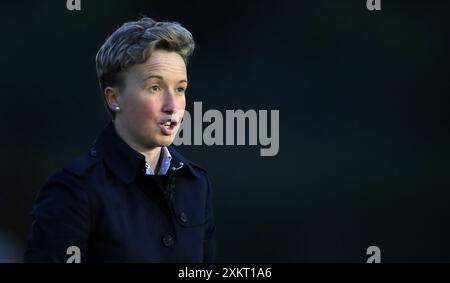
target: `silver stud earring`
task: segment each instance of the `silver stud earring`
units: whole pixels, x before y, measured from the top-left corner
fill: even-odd
[[[121,107],[117,106],[116,105],[115,110],[119,111],[117,110],[120,110],[120,108]]]

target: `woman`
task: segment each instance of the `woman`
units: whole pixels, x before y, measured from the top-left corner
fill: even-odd
[[[101,133],[88,153],[75,159],[50,178],[40,191],[32,212],[33,222],[24,261],[34,262],[212,262],[215,256],[215,228],[213,216],[211,186],[205,170],[187,160],[171,146],[182,119],[186,103],[185,92],[188,85],[186,64],[195,47],[191,33],[176,22],[159,22],[145,17],[137,21],[125,23],[108,38],[98,52],[96,58],[96,68],[105,105],[112,118],[111,122]]]

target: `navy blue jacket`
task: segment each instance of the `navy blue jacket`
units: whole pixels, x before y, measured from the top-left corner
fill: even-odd
[[[81,262],[211,262],[215,260],[215,226],[213,216],[212,195],[210,182],[205,170],[190,162],[169,146],[169,151],[172,155],[171,168],[165,176],[150,176],[145,174],[145,158],[126,144],[117,134],[111,122],[100,135],[94,145],[88,153],[72,161],[61,170],[50,177],[39,193],[32,211],[33,222],[25,256],[25,262],[65,262],[73,253],[67,250],[71,246],[76,246],[81,251]]]

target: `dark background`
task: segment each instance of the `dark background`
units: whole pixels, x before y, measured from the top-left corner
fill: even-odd
[[[235,262],[344,262],[348,261],[365,262],[367,246],[380,246],[382,261],[450,261],[449,199],[450,195],[449,104],[449,5],[439,1],[382,1],[382,11],[367,11],[365,0],[343,1],[95,1],[82,0],[82,11],[67,11],[65,0],[55,1],[4,1],[0,4],[1,26],[0,76],[1,80],[0,142],[0,261],[20,261],[31,222],[30,211],[37,191],[49,175],[75,156],[85,153],[108,120],[99,94],[94,63],[95,54],[108,35],[125,21],[135,20],[142,14],[161,20],[176,20],[193,32],[197,47],[189,67],[188,111],[192,110],[194,101],[202,101],[204,110],[217,109],[224,113],[226,109],[280,109],[280,151],[276,157],[260,157],[259,146],[180,146],[180,152],[209,170],[215,191],[215,210],[218,229],[218,261]]]

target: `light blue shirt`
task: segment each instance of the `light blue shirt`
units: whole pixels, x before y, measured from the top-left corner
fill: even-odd
[[[172,157],[167,147],[162,147],[161,149],[160,164],[159,169],[156,175],[165,175],[169,169],[170,167]],[[149,164],[146,163],[146,175],[155,175],[154,171]]]

